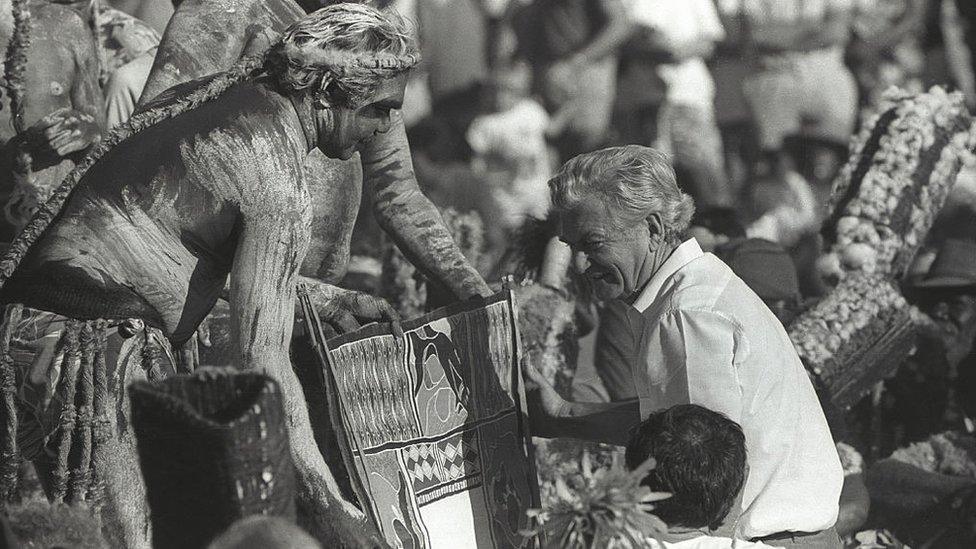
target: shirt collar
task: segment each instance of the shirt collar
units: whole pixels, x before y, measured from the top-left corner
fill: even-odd
[[[643,313],[651,306],[666,281],[679,270],[693,260],[702,257],[704,253],[694,238],[690,238],[677,247],[650,279],[632,305],[637,311]]]

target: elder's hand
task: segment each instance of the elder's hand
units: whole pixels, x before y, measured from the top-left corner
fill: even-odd
[[[403,331],[400,325],[400,316],[396,311],[385,299],[373,296],[362,292],[347,290],[316,304],[320,318],[329,324],[339,333],[354,331],[361,327],[360,321],[381,321],[390,323],[394,336],[398,338],[402,337]]]
[[[55,111],[42,118],[26,131],[29,148],[36,152],[52,154],[62,157],[85,149],[100,139],[100,130],[93,116],[70,108],[63,108]]]

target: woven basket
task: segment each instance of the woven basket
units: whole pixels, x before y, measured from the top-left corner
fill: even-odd
[[[170,378],[157,383],[139,382],[130,386],[133,420],[152,518],[154,547],[203,547],[214,537],[238,519],[252,514],[269,514],[295,519],[295,476],[289,450],[286,421],[277,384],[263,374],[205,369],[193,375]]]

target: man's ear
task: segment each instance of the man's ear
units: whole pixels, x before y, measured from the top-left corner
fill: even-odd
[[[652,249],[658,249],[664,244],[664,225],[660,214],[656,212],[647,217],[647,224],[649,232],[649,243]]]

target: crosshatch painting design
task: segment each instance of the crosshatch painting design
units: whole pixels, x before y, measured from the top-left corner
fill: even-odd
[[[333,403],[338,401],[347,445],[347,464],[358,472],[359,487],[376,522],[390,545],[407,548],[517,547],[523,544],[519,530],[526,526],[525,510],[538,506],[538,485],[525,417],[523,390],[518,367],[518,337],[511,292],[505,291],[489,299],[452,306],[404,324],[405,337],[397,341],[386,326],[374,325],[328,341]]]

